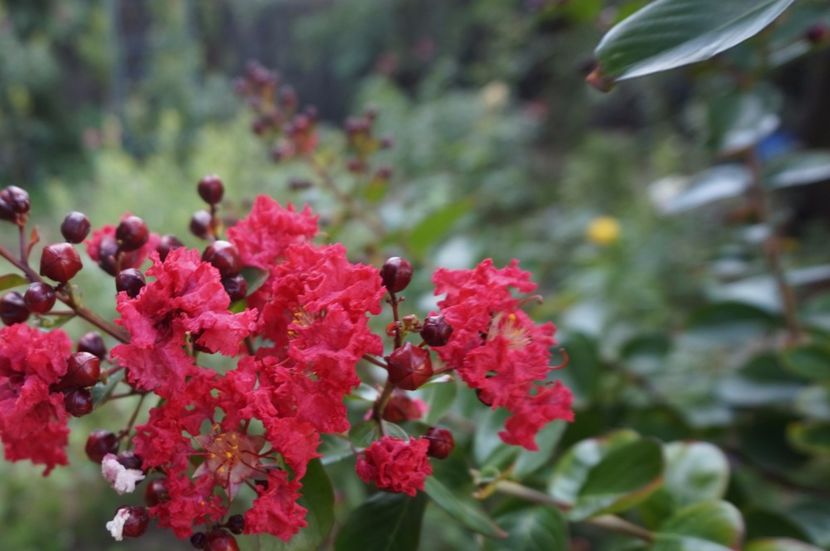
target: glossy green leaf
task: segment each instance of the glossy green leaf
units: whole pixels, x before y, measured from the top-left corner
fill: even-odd
[[[680,510],[666,522],[655,535],[655,542],[649,549],[653,551],[727,551],[739,549],[744,530],[743,521],[739,511],[732,505],[723,501],[712,501],[698,503]]]
[[[503,538],[507,536],[506,532],[499,527],[484,511],[478,503],[468,499],[463,499],[457,496],[433,476],[426,479],[424,491],[433,502],[444,510],[453,518],[469,529],[473,531],[492,538]]]
[[[509,463],[519,452],[518,447],[505,445],[497,434],[503,429],[505,421],[510,413],[503,409],[486,410],[477,420],[473,446],[473,457],[480,466],[491,463],[497,454],[499,455],[497,463],[500,465]]]
[[[664,449],[666,468],[663,489],[671,494],[678,506],[685,506],[701,501],[709,501],[721,499],[725,493],[729,478],[729,463],[724,453],[714,445],[703,442],[677,442],[666,445]]]
[[[744,303],[728,301],[706,305],[694,312],[689,322],[689,329],[686,335],[692,338],[714,344],[733,344],[736,340],[748,338],[759,335],[772,328],[776,323],[776,318],[764,310]]]
[[[775,189],[813,184],[830,179],[830,152],[822,151],[806,151],[791,154],[772,163],[765,171],[764,176],[765,184],[769,187]]]
[[[430,425],[434,425],[440,421],[444,415],[452,406],[457,393],[457,384],[454,378],[444,382],[431,383],[421,388],[421,394],[428,407],[424,422]]]
[[[427,500],[425,494],[421,493],[412,498],[404,494],[377,492],[351,513],[336,538],[335,547],[336,551],[418,551],[422,521]]]
[[[792,371],[801,376],[818,381],[830,381],[830,350],[822,346],[816,345],[806,345],[783,351],[782,356],[784,364]]]
[[[743,551],[822,551],[821,549],[812,545],[799,541],[788,539],[776,538],[778,539],[770,539],[756,540],[748,543]]]
[[[824,421],[830,421],[830,387],[816,385],[804,389],[797,397],[795,403],[795,410],[809,418]]]
[[[470,203],[466,201],[459,201],[448,205],[428,215],[412,228],[408,240],[411,249],[419,256],[423,256],[432,246],[437,244],[452,228],[459,219],[470,210]]]
[[[830,422],[803,422],[791,424],[788,429],[788,437],[793,446],[805,452],[826,455],[830,455]]]
[[[514,478],[521,479],[533,473],[552,461],[552,456],[555,449],[567,427],[567,423],[563,421],[554,421],[543,428],[536,436],[536,441],[539,448],[536,452],[523,449],[520,451],[514,464],[512,472]]]
[[[29,282],[26,278],[18,274],[11,273],[0,276],[0,291],[4,291],[10,289],[20,286],[24,285]]]
[[[551,507],[533,507],[515,511],[499,516],[497,520],[507,533],[507,539],[491,543],[487,548],[492,550],[529,551],[556,551],[568,549],[568,527],[563,515],[559,510]]]
[[[268,278],[270,272],[251,266],[242,267],[240,274],[245,280],[248,286],[247,295],[250,295],[263,285]]]
[[[611,29],[600,42],[595,52],[603,77],[615,80],[627,79],[667,70],[708,59],[752,37],[770,24],[795,0],[655,0]]]

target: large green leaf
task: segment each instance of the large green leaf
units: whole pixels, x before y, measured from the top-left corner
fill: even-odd
[[[667,464],[663,489],[671,494],[677,504],[682,507],[701,501],[717,500],[723,497],[729,480],[729,463],[724,453],[714,445],[703,442],[676,442],[665,446],[664,451]]]
[[[568,517],[574,520],[581,520],[593,516],[624,510],[647,498],[649,494],[658,488],[663,476],[663,457],[660,445],[652,440],[641,439],[631,432],[617,432],[605,440],[592,439],[579,443],[566,453],[557,465],[550,487],[550,492],[556,500],[570,506]]]
[[[336,551],[418,551],[422,521],[427,499],[422,492],[412,499],[404,494],[397,494],[378,492],[351,513],[337,536],[335,547]]]
[[[811,344],[790,349],[783,352],[782,357],[784,364],[792,371],[803,377],[819,381],[830,381],[830,350],[822,346]]]
[[[423,256],[430,248],[438,243],[452,228],[459,219],[470,210],[470,202],[466,200],[448,204],[444,207],[429,214],[411,229],[408,241],[411,250],[419,256]]]
[[[520,451],[514,464],[512,473],[515,478],[521,479],[529,475],[551,462],[552,456],[555,449],[565,431],[567,425],[563,420],[550,423],[539,432],[536,437],[536,441],[539,448],[536,452],[523,449]]]
[[[424,491],[434,502],[456,520],[471,530],[486,536],[494,538],[503,538],[507,536],[506,532],[499,527],[484,511],[478,503],[468,499],[463,499],[457,496],[433,476],[426,479]]]
[[[424,422],[430,425],[434,425],[439,422],[444,415],[452,406],[457,393],[457,384],[454,378],[447,381],[431,383],[422,387],[421,392],[422,396],[428,407]]]
[[[744,551],[822,551],[821,549],[812,545],[802,542],[794,540],[777,538],[778,539],[770,539],[756,540],[749,543],[744,549]]]
[[[655,535],[655,541],[649,551],[726,551],[739,549],[744,530],[743,521],[739,511],[732,505],[723,501],[711,501],[694,504],[679,511],[665,523]]]
[[[525,551],[565,551],[568,547],[567,524],[561,512],[553,507],[534,507],[527,509],[522,509],[505,514],[497,518],[498,522],[508,533],[507,540],[490,542],[488,549],[498,550]]]
[[[288,542],[284,543],[272,537],[262,537],[258,549],[262,551],[303,551],[317,548],[326,540],[334,522],[334,492],[328,476],[320,461],[316,459],[309,463],[307,472],[302,480],[303,486],[299,503],[308,510],[306,526]]]
[[[774,189],[813,184],[830,178],[830,152],[822,151],[806,151],[791,154],[775,161],[766,169],[764,174],[765,184]]]
[[[795,0],[656,0],[612,28],[601,41],[596,50],[600,73],[605,79],[622,80],[667,70],[708,59],[752,37],[773,22]]]
[[[801,450],[811,453],[826,455],[830,455],[830,422],[802,422],[798,423],[793,423],[788,429],[788,437],[793,446]]]
[[[26,278],[18,274],[11,273],[0,276],[0,291],[3,291],[26,284],[28,281]]]

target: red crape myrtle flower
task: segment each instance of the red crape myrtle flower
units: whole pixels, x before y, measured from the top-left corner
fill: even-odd
[[[487,259],[471,270],[437,270],[433,278],[437,294],[446,294],[439,306],[444,317],[454,329],[446,346],[433,348],[448,366],[457,370],[468,385],[477,390],[482,401],[494,408],[507,408],[512,414],[500,436],[504,442],[537,451],[535,436],[544,425],[555,419],[573,420],[571,391],[558,381],[546,381],[554,368],[550,367],[550,349],[555,343],[554,336],[555,328],[552,323],[536,324],[520,309],[521,301],[512,294],[511,288],[523,293],[533,292],[537,285],[530,280],[530,273],[519,269],[516,259],[503,269],[494,268],[492,260]]]
[[[286,248],[291,244],[303,242],[314,237],[317,232],[317,216],[313,214],[308,206],[300,212],[295,211],[293,206],[282,207],[277,201],[265,195],[258,195],[249,214],[228,230],[228,240],[236,246],[244,264],[269,271],[282,257]]]
[[[202,261],[199,251],[181,248],[170,251],[163,262],[153,253],[153,265],[146,273],[156,281],[148,282],[134,299],[125,292],[118,293],[117,308],[122,317],[117,322],[128,330],[131,337],[129,343],[116,346],[110,353],[116,362],[127,369],[127,380],[139,390],[152,390],[167,398],[180,388],[186,378],[198,371],[193,359],[185,350],[188,338],[200,349],[235,356],[240,350],[240,343],[250,334],[256,314],[250,310],[237,314],[228,312],[230,300],[222,285],[219,271],[208,263]]]
[[[408,441],[385,436],[370,445],[357,459],[356,470],[359,477],[366,483],[373,483],[380,489],[398,493],[405,493],[411,496],[416,495],[419,490],[423,490],[425,478],[433,473],[427,454],[429,449],[429,441],[424,438],[412,438]]]
[[[250,304],[259,310],[258,334],[275,344],[272,348],[261,349],[262,369],[276,407],[285,414],[289,413],[313,424],[321,432],[341,432],[349,429],[343,398],[360,383],[355,367],[365,353],[382,354],[382,339],[370,331],[367,314],[380,314],[383,289],[377,270],[369,266],[349,263],[342,245],[318,247],[307,244],[294,244],[285,249],[284,261],[273,268],[270,280],[250,298]]]
[[[5,458],[11,461],[26,459],[46,466],[45,476],[57,465],[67,465],[65,450],[68,439],[67,415],[62,392],[50,390],[50,386],[55,385],[67,371],[67,359],[71,353],[71,341],[62,330],[43,332],[22,323],[0,329],[0,437],[4,445]]]
[[[222,376],[202,370],[162,405],[151,410],[149,422],[138,427],[135,442],[136,453],[144,458],[143,469],[157,469],[165,473],[168,498],[150,508],[149,512],[162,526],[172,528],[179,538],[190,537],[195,525],[213,523],[226,515],[231,503],[243,485],[253,486],[257,495],[251,507],[245,514],[245,531],[249,533],[269,533],[286,540],[304,526],[306,510],[298,504],[300,482],[310,460],[317,456],[318,436],[310,425],[294,419],[277,417],[277,412],[255,407],[250,398],[256,394],[257,379],[255,371],[242,366]],[[252,420],[260,421],[265,430],[264,436],[248,430]],[[199,466],[194,469],[192,459],[198,459]]]

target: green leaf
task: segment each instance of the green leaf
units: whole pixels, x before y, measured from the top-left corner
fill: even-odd
[[[247,294],[249,296],[262,286],[269,277],[269,272],[252,266],[247,266],[242,268],[240,273],[248,285]]]
[[[488,547],[493,550],[530,551],[564,551],[569,547],[567,524],[561,512],[553,507],[534,507],[515,511],[500,516],[496,519],[509,535],[506,540],[491,543]]]
[[[602,40],[595,50],[602,77],[613,80],[622,80],[668,70],[708,59],[754,36],[775,20],[795,0],[655,0],[611,29]]]
[[[408,240],[410,247],[417,256],[424,256],[430,248],[438,243],[452,228],[455,223],[465,214],[469,211],[471,206],[469,201],[459,201],[450,204],[428,215],[412,228]]]
[[[729,479],[729,465],[727,457],[717,446],[703,442],[676,442],[665,446],[666,471],[663,489],[671,494],[680,507],[703,501],[717,500],[723,498]]]
[[[622,446],[610,452],[589,473],[573,507],[568,513],[569,518],[579,520],[594,516],[627,510],[645,499],[658,488],[662,481],[664,465],[661,447],[655,440],[642,439]]]
[[[503,443],[498,435],[502,429],[509,412],[503,409],[489,409],[477,418],[473,447],[473,457],[480,466],[494,462],[490,460],[500,451],[499,458],[501,462],[510,462],[520,450],[514,446],[508,446]]]
[[[93,399],[93,403],[96,405],[100,404],[103,400],[111,394],[118,383],[123,380],[125,373],[123,369],[109,376],[106,384],[102,382],[97,383],[91,388],[91,392]]]
[[[815,420],[830,421],[830,388],[816,385],[804,389],[797,397],[795,403],[795,410],[808,417]]]
[[[686,189],[667,201],[663,208],[663,212],[667,214],[679,214],[718,202],[742,196],[751,183],[751,174],[744,166],[736,164],[725,164],[707,169],[696,175]]]
[[[29,282],[26,278],[18,274],[11,273],[0,276],[0,291],[4,291],[10,289],[20,286],[24,285]]]
[[[421,394],[428,407],[427,413],[424,422],[429,425],[434,425],[440,421],[443,416],[453,405],[457,392],[457,385],[455,379],[451,379],[445,382],[437,382],[426,385],[421,389]]]
[[[528,450],[522,449],[519,453],[512,471],[513,476],[517,479],[521,479],[533,473],[547,464],[552,461],[552,456],[555,449],[567,427],[567,423],[563,421],[554,421],[543,428],[536,436],[536,441],[539,449],[534,452]]]
[[[789,439],[793,446],[805,452],[826,455],[830,455],[830,422],[802,422],[790,424],[787,431]]]
[[[498,526],[484,511],[479,504],[470,500],[463,500],[457,497],[445,486],[433,476],[426,479],[424,490],[431,500],[444,510],[453,518],[469,529],[488,537],[497,538],[505,538],[508,534]]]
[[[776,322],[776,318],[760,308],[739,302],[726,301],[707,305],[694,312],[689,322],[690,327],[686,335],[692,338],[714,344],[732,345],[737,340],[746,339],[761,334],[774,326]]]
[[[352,512],[337,536],[335,546],[336,551],[417,551],[419,544],[422,520],[427,500],[423,492],[412,498],[406,495],[378,492]]]
[[[764,179],[766,185],[772,189],[776,189],[813,184],[826,180],[830,177],[830,152],[822,151],[805,151],[791,154],[774,162],[765,170]]]
[[[830,350],[822,346],[812,344],[798,347],[787,350],[782,353],[782,358],[785,366],[797,374],[807,378],[819,381],[830,381]]]
[[[259,548],[263,551],[303,551],[311,549],[316,549],[326,540],[334,522],[334,493],[332,485],[328,476],[320,461],[316,459],[309,463],[307,472],[302,480],[303,487],[299,501],[308,511],[307,518],[307,526],[300,531],[288,542],[284,542],[272,537],[260,537]]]
[[[738,510],[732,505],[723,501],[711,501],[694,504],[679,511],[667,521],[655,535],[655,542],[649,549],[653,551],[727,551],[739,549],[744,530],[743,520]]]
[[[744,549],[744,551],[822,551],[821,549],[806,543],[789,539],[780,539],[770,539],[756,540],[749,543]]]

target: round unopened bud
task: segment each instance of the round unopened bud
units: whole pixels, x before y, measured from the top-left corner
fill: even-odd
[[[193,214],[189,226],[190,231],[197,237],[204,239],[209,238],[212,219],[211,213],[205,210],[199,210]]]
[[[152,479],[148,484],[144,495],[147,506],[154,506],[167,501],[171,498],[168,491],[166,478]]]
[[[40,282],[36,282],[31,284],[25,293],[23,299],[30,312],[40,314],[47,314],[52,308],[56,301],[56,294],[53,288],[48,284]]]
[[[380,274],[384,285],[390,293],[397,293],[405,289],[409,284],[411,280],[413,272],[411,263],[406,259],[399,257],[391,257],[386,261],[381,269]]]
[[[190,538],[190,542],[193,547],[199,549],[204,549],[207,544],[207,535],[202,532],[197,532],[192,534]]]
[[[89,435],[85,447],[85,451],[89,459],[96,463],[100,463],[107,454],[116,454],[118,446],[118,437],[113,433],[106,430],[96,430]]]
[[[83,242],[89,234],[91,227],[90,222],[86,215],[77,211],[73,211],[66,215],[60,227],[61,235],[69,242],[75,244]]]
[[[9,186],[0,191],[0,198],[10,209],[14,213],[18,215],[24,215],[29,212],[31,205],[29,194],[22,188],[15,186]]]
[[[160,260],[163,262],[166,258],[170,251],[179,248],[183,246],[182,242],[174,236],[168,234],[160,237],[156,250],[159,255]]]
[[[209,263],[219,270],[222,277],[231,277],[239,274],[242,264],[237,248],[228,241],[219,240],[210,244],[204,251],[202,256],[202,260]]]
[[[132,251],[140,248],[147,243],[149,236],[149,230],[144,220],[134,215],[131,215],[124,218],[117,227],[115,236],[121,251]]]
[[[77,389],[67,392],[64,398],[64,404],[68,413],[76,417],[81,417],[87,415],[93,410],[94,402],[90,391],[84,388],[85,389]]]
[[[4,325],[10,326],[11,325],[24,322],[28,319],[30,312],[25,304],[23,296],[21,296],[19,292],[11,291],[0,297],[0,319]]]
[[[435,427],[430,427],[425,435],[429,442],[428,455],[438,459],[443,459],[449,456],[455,447],[454,439],[451,432],[446,429]]]
[[[117,454],[116,459],[125,469],[142,470],[143,459],[132,450],[126,450]]]
[[[234,537],[224,530],[218,529],[214,529],[208,534],[205,549],[207,551],[239,551],[238,545]]]
[[[406,390],[416,390],[430,379],[433,374],[431,359],[428,351],[412,345],[412,343],[407,342],[386,358],[388,366],[389,379],[396,387]]]
[[[79,256],[77,252],[71,244],[67,243],[55,243],[44,248],[42,252],[40,264],[40,275],[44,276],[61,283],[65,283],[72,279],[83,266]]]
[[[221,202],[224,192],[224,186],[222,181],[217,175],[207,175],[198,182],[197,191],[202,199],[209,204],[214,205]]]
[[[244,527],[244,516],[236,514],[229,517],[226,525],[229,530],[233,533],[238,535],[243,533]]]
[[[115,237],[110,235],[104,235],[99,243],[98,252],[99,259],[98,264],[100,268],[113,277],[117,275],[119,247]]]
[[[133,268],[129,268],[119,272],[115,279],[116,288],[118,292],[125,292],[131,298],[135,298],[146,284],[144,275],[138,270]]]
[[[87,352],[97,357],[102,360],[106,357],[107,349],[102,337],[99,333],[93,331],[85,334],[79,339],[76,348],[78,352]]]
[[[453,331],[453,329],[442,315],[432,315],[425,318],[420,334],[426,344],[436,347],[446,345]]]
[[[149,523],[149,517],[146,508],[142,506],[128,507],[129,515],[126,520],[123,527],[123,536],[134,538],[142,536],[145,532]]]
[[[11,206],[7,203],[0,196],[0,220],[12,222],[16,222],[17,216]]]
[[[100,375],[100,359],[91,353],[87,352],[78,352],[69,357],[67,364],[67,371],[60,383],[60,388],[81,388],[93,386],[99,381]]]
[[[230,298],[231,302],[235,302],[244,299],[247,295],[248,285],[246,280],[240,275],[229,277],[223,277],[221,281],[224,288]]]

